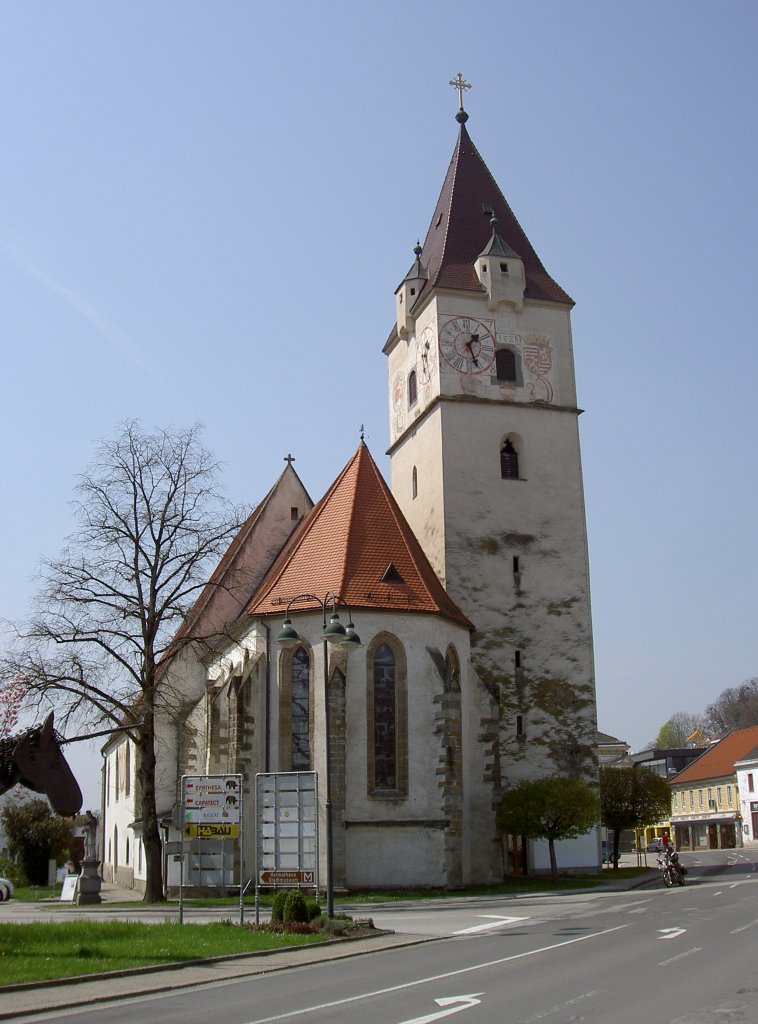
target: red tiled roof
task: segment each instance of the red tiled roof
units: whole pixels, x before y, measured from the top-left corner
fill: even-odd
[[[325,597],[330,592],[338,595],[350,609],[372,609],[435,613],[473,629],[471,624],[443,588],[365,445],[361,445],[326,494],[301,522],[244,610],[243,615],[284,614],[287,602],[295,596],[306,592]],[[308,607],[308,602],[301,602],[298,608]],[[393,565],[396,573],[386,572]]]
[[[745,757],[758,743],[758,725],[732,732],[712,746],[671,780],[672,785],[676,785],[723,777],[734,774],[734,763]]]
[[[485,215],[483,204],[491,206],[497,219],[497,235],[523,259],[526,276],[526,297],[572,304],[573,300],[548,274],[462,123],[459,136],[423,246],[422,262],[430,276],[419,297],[423,300],[430,287],[482,291],[473,263],[491,239],[492,231],[489,215]]]

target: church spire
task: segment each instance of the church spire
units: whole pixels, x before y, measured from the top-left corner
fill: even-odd
[[[466,125],[468,115],[463,108],[463,90],[470,87],[460,74],[449,82],[459,90],[459,109],[456,117],[460,125],[458,139],[423,246],[424,265],[428,278],[425,295],[429,287],[481,292],[482,286],[474,263],[491,240],[491,218],[496,217],[498,238],[523,261],[525,280],[524,297],[573,305],[573,300],[547,272],[514,214],[493,176],[470,138]]]

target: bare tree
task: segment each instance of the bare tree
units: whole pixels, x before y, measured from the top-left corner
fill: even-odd
[[[709,726],[714,736],[722,737],[732,731],[758,725],[758,678],[751,678],[736,687],[725,689],[715,701],[706,708],[705,715]]]
[[[674,714],[661,728],[653,745],[657,749],[670,748],[685,748],[702,733],[702,716],[681,711]]]
[[[207,580],[209,572],[239,527],[240,515],[218,493],[218,465],[199,440],[199,428],[145,433],[138,422],[126,422],[114,440],[101,442],[90,468],[79,478],[74,506],[78,527],[60,558],[43,562],[42,583],[31,622],[18,630],[19,644],[6,658],[4,677],[22,676],[30,701],[55,706],[67,721],[92,727],[126,728],[136,748],[146,875],[145,902],[163,900],[162,860],[155,783],[156,754],[155,731],[156,712],[176,713],[176,694],[161,684],[166,663],[183,645],[200,642],[184,620],[188,610]]]

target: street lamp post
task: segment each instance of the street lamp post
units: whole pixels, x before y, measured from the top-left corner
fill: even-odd
[[[301,594],[289,599],[282,628],[276,639],[277,644],[283,648],[291,648],[301,643],[301,638],[292,625],[290,617],[290,609],[293,604],[305,601],[316,602],[322,610],[323,686],[324,690],[325,788],[326,855],[327,879],[326,884],[327,916],[332,919],[334,914],[333,856],[333,840],[330,755],[331,751],[328,678],[328,645],[332,644],[348,651],[363,646],[352,622],[352,616],[348,607],[349,622],[346,628],[341,624],[336,606],[345,602],[337,595],[330,591],[323,600],[312,594]],[[332,612],[329,625],[326,620],[327,610],[331,603]]]

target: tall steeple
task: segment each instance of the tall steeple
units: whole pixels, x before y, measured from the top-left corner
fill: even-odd
[[[424,265],[428,275],[427,295],[431,289],[440,288],[479,292],[482,288],[473,263],[490,241],[492,216],[496,217],[498,236],[523,260],[525,272],[525,298],[573,304],[573,300],[547,272],[499,187],[469,135],[465,123],[461,123],[458,138],[422,248]]]

